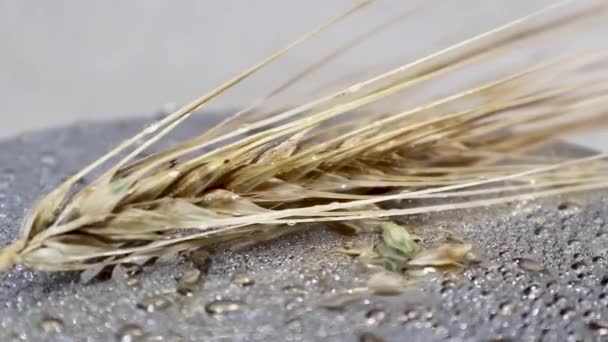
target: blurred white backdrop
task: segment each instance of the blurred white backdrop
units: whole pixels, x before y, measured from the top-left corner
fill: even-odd
[[[104,120],[156,113],[169,104],[179,105],[198,96],[353,4],[352,0],[318,0],[296,1],[272,0],[247,1],[153,0],[49,0],[0,0],[0,137],[12,136],[20,132],[62,125],[81,120]],[[323,80],[361,74],[411,60],[466,37],[497,25],[554,1],[550,0],[519,1],[499,0],[423,1],[380,0],[372,6],[295,51],[210,105],[211,109],[235,108],[246,104],[344,41],[407,10],[418,8],[398,26],[362,45],[311,77],[283,100],[288,102],[306,89],[323,84]],[[598,136],[590,144],[599,145]]]

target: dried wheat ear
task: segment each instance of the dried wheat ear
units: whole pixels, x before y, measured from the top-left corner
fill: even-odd
[[[604,3],[580,9],[569,9],[573,1],[562,1],[420,58],[304,103],[270,111],[263,109],[264,100],[318,69],[353,46],[387,28],[389,23],[376,27],[323,58],[252,105],[191,140],[146,157],[139,156],[205,104],[327,28],[373,4],[364,0],[202,97],[144,129],[61,184],[32,208],[16,241],[0,251],[0,270],[16,264],[43,271],[82,270],[100,266],[145,261],[172,253],[255,243],[310,228],[309,222],[346,227],[354,232],[382,232],[381,243],[367,251],[348,251],[399,272],[426,266],[458,266],[474,260],[469,243],[454,240],[438,246],[422,246],[417,242],[414,231],[396,223],[395,217],[484,206],[608,187],[604,154],[575,159],[533,153],[538,147],[564,135],[601,127],[608,122],[607,79],[602,74],[607,55],[599,48],[568,51],[517,69],[495,69],[492,77],[475,71],[522,49],[533,50],[575,39],[605,17],[607,7]],[[434,87],[460,72],[479,75],[477,83],[417,102],[416,95]],[[101,177],[77,190],[75,184],[92,171],[105,167]]]

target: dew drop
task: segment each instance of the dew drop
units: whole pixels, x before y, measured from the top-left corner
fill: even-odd
[[[534,228],[534,235],[538,235],[537,236],[542,234],[542,233],[546,231],[544,227],[542,226],[538,226]]]
[[[560,314],[564,320],[569,320],[573,318],[576,314],[576,312],[571,308],[567,307],[561,310],[560,309]]]
[[[447,279],[441,282],[441,288],[440,292],[442,293],[444,293],[448,292],[456,287],[456,283],[454,280],[450,279]]]
[[[133,324],[128,324],[120,329],[117,335],[117,340],[121,342],[134,342],[142,340],[144,338],[145,332],[140,326]]]
[[[515,258],[514,260],[517,265],[521,268],[528,271],[533,272],[540,272],[544,271],[544,267],[543,264],[538,261],[528,258]]]
[[[303,302],[303,298],[301,297],[297,297],[296,299],[290,300],[287,301],[284,306],[287,311],[292,311],[299,307],[302,303]]]
[[[509,302],[504,302],[500,304],[498,309],[500,314],[507,316],[512,314],[513,308],[513,304]]]
[[[384,310],[380,309],[372,309],[365,314],[366,319],[366,323],[370,325],[378,325],[385,321],[386,320],[388,315],[387,314]]]
[[[180,287],[176,289],[176,291],[179,295],[188,297],[192,297],[194,293],[194,291],[192,288],[186,287]]]
[[[542,295],[543,291],[542,287],[541,287],[537,284],[531,284],[530,286],[526,287],[523,291],[524,297],[532,300],[536,299]]]
[[[220,315],[232,313],[239,312],[246,310],[248,306],[245,302],[237,300],[217,300],[207,304],[205,307],[206,312],[212,315]]]
[[[231,279],[233,283],[239,286],[244,287],[251,286],[255,284],[255,280],[250,276],[248,274],[242,273],[236,273],[238,274],[233,275],[232,279]]]
[[[153,296],[145,298],[140,302],[137,305],[138,308],[151,312],[161,311],[168,308],[172,304],[168,299],[161,295],[157,296]]]
[[[581,242],[577,239],[571,239],[567,241],[568,246],[573,247],[577,247],[581,246]]]
[[[64,325],[63,321],[57,318],[53,317],[46,317],[40,322],[40,327],[43,332],[47,334],[57,333],[61,333],[63,330]]]
[[[419,319],[421,315],[420,314],[419,312],[413,309],[409,309],[405,311],[404,312],[402,316],[401,316],[399,320],[402,322],[409,322],[414,321]]]
[[[588,324],[589,329],[595,332],[597,335],[604,336],[608,335],[608,322],[604,321],[593,321]]]
[[[576,271],[579,272],[584,270],[586,266],[585,262],[581,261],[577,262],[576,262],[571,265],[571,268]]]
[[[558,210],[559,210],[566,213],[571,215],[576,213],[580,211],[581,210],[581,206],[577,203],[573,202],[563,202],[558,205]]]

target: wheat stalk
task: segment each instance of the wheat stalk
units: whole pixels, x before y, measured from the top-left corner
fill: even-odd
[[[365,0],[203,96],[132,137],[60,185],[32,209],[17,240],[0,251],[0,270],[18,264],[38,270],[85,270],[95,266],[144,261],[170,253],[254,243],[306,229],[311,221],[345,225],[353,229],[384,231],[378,256],[393,269],[431,265],[459,264],[470,257],[470,246],[465,243],[443,245],[430,250],[418,245],[409,231],[389,221],[391,217],[483,206],[608,187],[607,165],[602,154],[580,159],[552,159],[529,151],[558,137],[603,125],[608,121],[604,108],[608,108],[607,79],[587,72],[601,67],[607,56],[601,51],[576,51],[560,55],[417,105],[400,104],[408,94],[442,82],[447,75],[496,59],[519,47],[531,48],[540,42],[564,37],[564,30],[603,14],[605,5],[550,20],[538,20],[570,2],[563,1],[426,56],[349,86],[337,92],[270,114],[258,109],[263,100],[289,87],[292,83],[325,64],[340,53],[332,53],[253,104],[199,136],[171,148],[138,160],[140,154],[183,122],[199,108],[297,46],[371,3]],[[76,182],[120,155],[124,155],[91,184],[75,191]],[[389,205],[408,199],[408,208]],[[360,39],[372,37],[379,29],[374,29]],[[337,51],[347,51],[357,39]]]

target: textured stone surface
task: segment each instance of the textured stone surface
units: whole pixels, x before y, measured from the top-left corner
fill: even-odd
[[[0,275],[0,340],[57,341],[273,341],[429,341],[442,340],[465,341],[509,340],[528,341],[600,340],[608,337],[608,230],[608,196],[604,191],[561,198],[411,218],[412,224],[422,231],[440,224],[447,225],[465,234],[485,257],[485,263],[460,272],[429,277],[422,285],[399,296],[372,296],[346,306],[341,310],[327,310],[319,305],[347,290],[364,285],[368,276],[361,272],[353,259],[331,252],[346,242],[370,242],[375,236],[344,237],[319,227],[273,242],[240,251],[225,251],[214,256],[209,274],[199,287],[177,291],[180,277],[191,275],[194,266],[185,261],[169,261],[147,267],[140,274],[117,276],[117,280],[82,284],[76,274],[46,274],[17,268]],[[0,143],[0,245],[9,242],[16,234],[24,211],[36,197],[52,188],[63,178],[142,126],[143,120],[79,125],[29,134]],[[172,137],[176,139],[202,131],[210,120],[198,117]],[[230,313],[216,313],[223,310],[236,310]],[[243,274],[252,279],[244,283]]]

